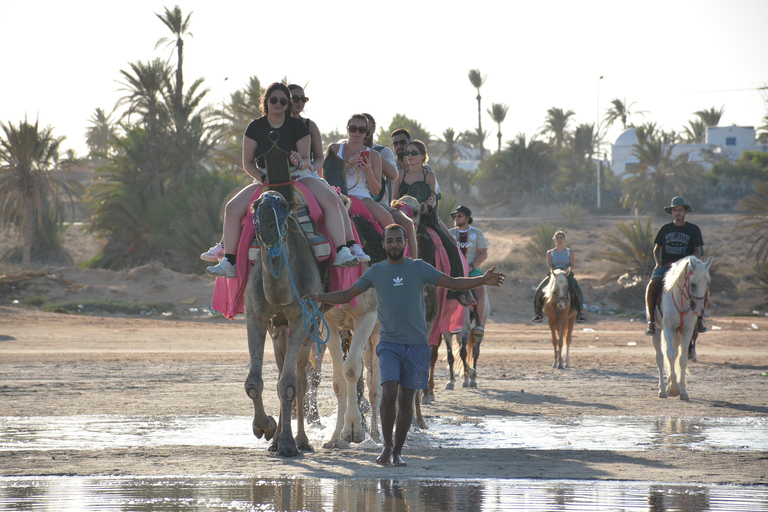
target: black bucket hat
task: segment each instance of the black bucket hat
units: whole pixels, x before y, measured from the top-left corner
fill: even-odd
[[[461,205],[454,209],[450,214],[452,218],[456,215],[455,214],[460,212],[464,214],[468,217],[468,224],[472,224],[473,220],[472,217],[472,213],[470,209],[468,207]]]
[[[668,214],[672,214],[671,213],[672,208],[680,206],[684,207],[686,212],[692,211],[692,209],[685,199],[682,197],[674,197],[671,202],[671,205],[668,207],[664,207],[664,211]]]

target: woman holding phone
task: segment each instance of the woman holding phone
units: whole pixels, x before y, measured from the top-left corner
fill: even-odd
[[[361,259],[354,254],[363,250],[351,236],[347,236],[343,216],[347,215],[338,195],[326,182],[313,176],[315,170],[310,161],[310,133],[304,123],[290,115],[290,92],[287,86],[281,83],[274,83],[267,87],[260,104],[263,116],[249,123],[243,138],[242,161],[244,170],[255,181],[243,189],[226,204],[222,242],[224,254],[217,265],[206,268],[207,274],[213,277],[236,278],[236,253],[240,239],[242,218],[246,216],[253,195],[264,177],[265,162],[262,155],[270,149],[272,143],[269,138],[271,131],[279,134],[277,145],[288,154],[293,168],[291,176],[307,187],[316,199],[324,215],[326,229],[337,252],[333,265],[342,267],[357,266]],[[217,245],[201,256],[202,260],[217,250]]]
[[[394,222],[392,215],[379,203],[372,198],[381,191],[382,166],[380,154],[363,145],[363,141],[369,128],[367,118],[361,114],[354,114],[347,122],[348,142],[344,143],[334,143],[330,147],[340,158],[351,163],[346,170],[346,176],[348,195],[360,199],[377,222],[384,228]]]

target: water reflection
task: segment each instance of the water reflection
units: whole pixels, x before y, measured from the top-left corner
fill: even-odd
[[[524,416],[508,417],[489,416],[485,417],[460,417],[428,418],[430,429],[413,432],[407,439],[410,447],[498,448],[605,450],[633,451],[664,448],[698,450],[748,450],[768,451],[768,417],[730,418],[681,418],[590,416],[567,418],[555,418]],[[0,417],[0,451],[15,450],[94,449],[122,447],[146,447],[176,445],[238,447],[252,447],[254,442],[251,427],[251,418],[247,416],[55,416],[51,417]],[[307,432],[313,446],[319,446],[331,436],[334,424],[330,416],[322,421],[326,428],[309,426]]]
[[[471,512],[511,510],[606,511],[691,512],[722,511],[768,511],[768,487],[667,485],[638,482],[516,480],[434,480],[292,479],[278,480],[246,479],[238,477],[168,477],[152,478],[74,477],[46,477],[0,478],[0,509],[41,511],[54,510],[74,510],[173,511],[181,509],[285,511],[305,510],[310,511],[464,511]]]

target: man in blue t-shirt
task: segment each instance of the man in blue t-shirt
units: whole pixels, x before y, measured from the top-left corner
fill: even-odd
[[[687,256],[693,255],[698,258],[702,257],[703,238],[699,227],[685,220],[686,214],[693,210],[683,197],[674,197],[670,206],[664,208],[665,212],[673,216],[673,222],[662,225],[654,240],[653,256],[656,264],[650,281],[646,290],[646,311],[648,323],[645,334],[652,335],[656,334],[655,316],[656,298],[661,282],[671,264]],[[697,332],[706,332],[706,327],[701,313],[696,328]]]
[[[407,466],[400,455],[413,417],[413,399],[415,390],[425,388],[428,380],[431,351],[429,345],[425,318],[424,287],[427,283],[455,290],[468,290],[482,285],[499,286],[504,282],[505,274],[495,272],[495,266],[480,277],[450,277],[423,261],[404,257],[406,242],[405,230],[395,223],[386,227],[382,244],[387,254],[386,260],[372,266],[348,289],[329,293],[311,294],[303,298],[330,304],[345,304],[371,287],[375,288],[377,300],[377,316],[380,323],[380,340],[376,350],[379,361],[382,391],[380,410],[384,448],[376,461],[381,465]],[[394,444],[391,436],[397,420]]]

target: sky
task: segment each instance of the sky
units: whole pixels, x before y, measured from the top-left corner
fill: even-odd
[[[294,0],[290,2],[184,0],[115,2],[107,0],[0,0],[0,47],[3,51],[0,85],[0,122],[17,124],[25,118],[53,127],[54,134],[67,137],[62,147],[86,156],[85,133],[96,107],[110,112],[121,95],[120,72],[136,61],[146,62],[158,57],[175,59],[174,47],[154,48],[158,40],[171,34],[155,15],[178,4],[185,16],[191,12],[191,36],[184,39],[184,83],[203,77],[211,105],[221,105],[254,74],[265,85],[285,78],[306,86],[307,104],[305,112],[325,132],[343,128],[351,113],[370,112],[382,128],[399,112],[418,121],[437,138],[447,127],[459,132],[477,127],[476,92],[468,80],[468,70],[479,69],[487,78],[482,90],[483,127],[489,134],[485,147],[495,149],[497,129],[486,111],[495,102],[510,107],[501,131],[505,142],[524,132],[529,138],[539,132],[551,106],[575,111],[574,123],[594,123],[599,111],[602,118],[612,99],[619,98],[647,113],[634,122],[654,121],[662,128],[681,131],[697,110],[726,107],[721,125],[760,126],[767,107],[758,89],[768,85],[768,0],[692,1],[558,1],[475,0],[468,2],[417,0],[410,2]],[[622,132],[617,124],[605,134],[610,142]]]

